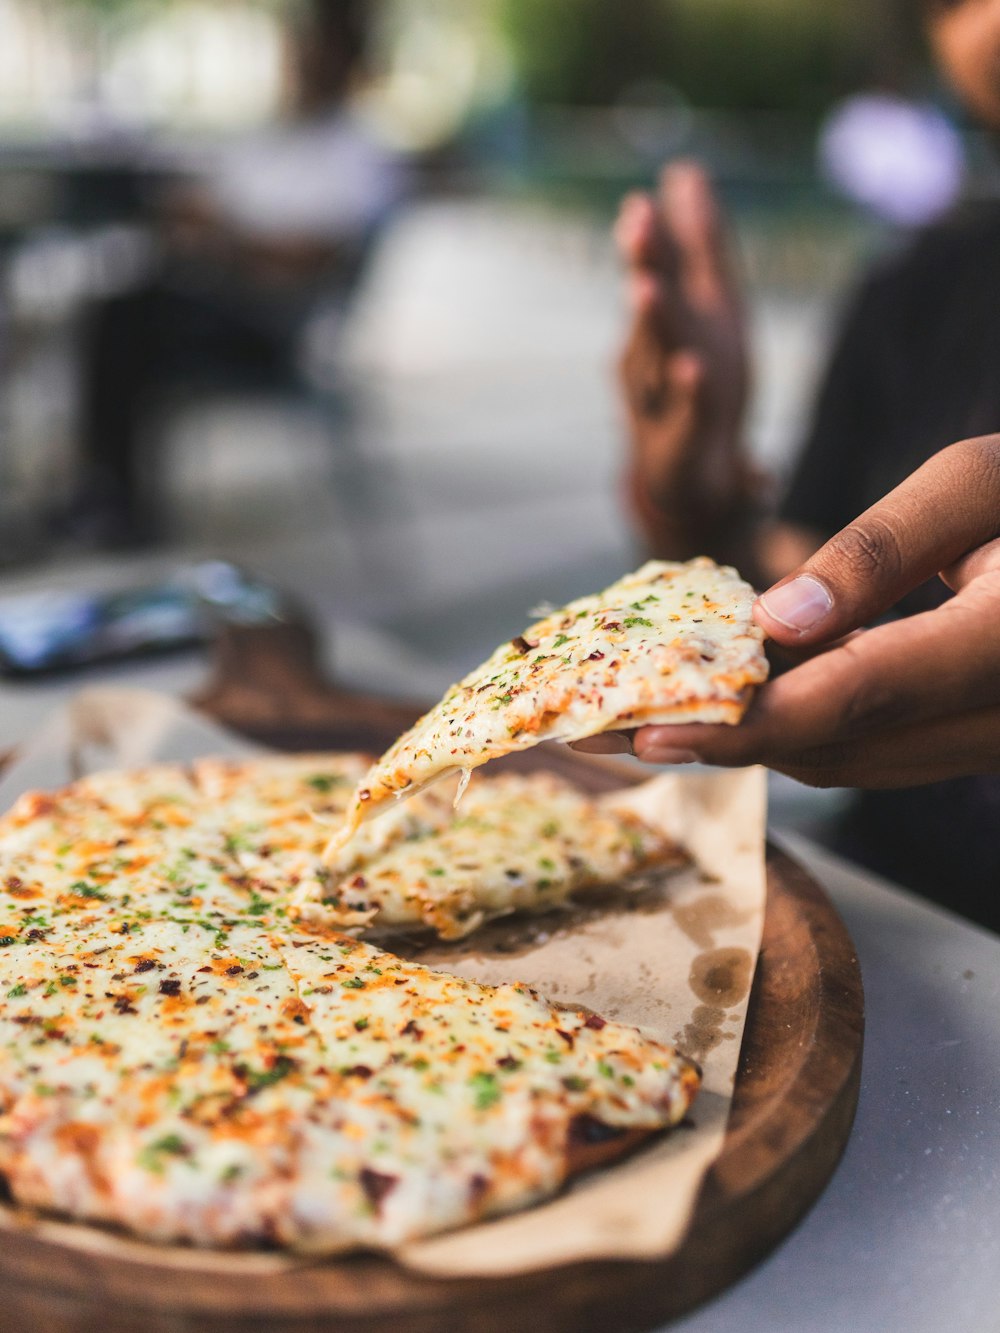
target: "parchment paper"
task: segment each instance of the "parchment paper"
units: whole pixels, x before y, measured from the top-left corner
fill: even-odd
[[[694,1127],[681,1127],[624,1162],[591,1174],[553,1201],[497,1220],[405,1246],[396,1257],[410,1267],[439,1276],[500,1275],[589,1258],[664,1256],[678,1245],[689,1221],[702,1177],[723,1143],[748,1000],[763,925],[765,792],[762,769],[727,772],[667,773],[614,797],[686,845],[696,865],[641,893],[531,926],[517,945],[496,949],[491,935],[421,953],[421,960],[485,982],[524,980],[556,1001],[583,1003],[608,1017],[631,1023],[675,1045],[701,1063],[705,1080],[690,1117]],[[0,781],[0,809],[7,809],[25,789],[58,786],[97,769],[218,755],[241,757],[261,751],[169,698],[145,691],[101,688],[84,691],[50,719]],[[304,1262],[294,1256],[210,1255],[156,1247],[185,1267],[230,1264],[261,1273]],[[48,1222],[44,1229],[65,1245],[77,1234],[83,1248],[138,1248],[136,1243],[101,1233],[105,1247],[90,1228]]]

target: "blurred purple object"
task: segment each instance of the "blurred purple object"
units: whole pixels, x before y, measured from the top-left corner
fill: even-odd
[[[883,93],[866,93],[849,97],[833,110],[820,131],[819,154],[824,175],[846,196],[870,209],[879,217],[898,226],[920,226],[933,220],[953,203],[961,187],[964,173],[964,155],[960,136],[949,120],[934,106]]]

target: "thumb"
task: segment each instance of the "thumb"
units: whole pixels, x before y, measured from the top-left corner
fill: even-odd
[[[906,593],[1000,535],[1000,435],[964,441],[939,452],[887,496],[838,533],[801,567],[762,594],[755,605],[755,619],[774,640],[791,647],[828,642],[873,621]]]

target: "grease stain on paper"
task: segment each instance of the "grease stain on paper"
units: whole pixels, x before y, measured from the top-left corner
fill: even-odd
[[[674,904],[671,909],[676,923],[686,936],[701,949],[710,949],[714,944],[716,931],[745,924],[750,919],[750,913],[737,909],[723,894],[708,894],[687,902]]]
[[[733,1007],[747,995],[751,983],[753,960],[749,951],[745,948],[725,947],[702,952],[693,960],[689,976],[689,984],[693,992],[703,1004],[723,1010]]]
[[[708,1053],[724,1041],[734,1039],[736,1033],[723,1031],[722,1025],[726,1017],[726,1011],[721,1008],[705,1005],[697,1005],[693,1012],[691,1019],[682,1030],[675,1035],[674,1042],[679,1051],[690,1058],[700,1062]]]

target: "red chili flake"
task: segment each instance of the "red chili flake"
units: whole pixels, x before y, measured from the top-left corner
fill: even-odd
[[[561,1037],[569,1046],[572,1049],[575,1043],[574,1038],[569,1032],[561,1029],[556,1029],[557,1035]]]
[[[398,1177],[378,1172],[370,1168],[364,1167],[359,1171],[359,1182],[372,1207],[378,1212],[382,1201],[395,1187],[398,1182]]]
[[[599,661],[604,659],[605,654],[599,650],[595,650],[584,660],[593,661]]]
[[[23,886],[23,882],[18,876],[9,876],[6,881],[8,888],[15,889],[21,888]]]
[[[133,1006],[128,996],[121,995],[114,998],[113,1008],[120,1014],[125,1015],[138,1013],[137,1009]]]
[[[159,986],[159,993],[169,996],[176,996],[180,994],[181,990],[181,982],[177,979],[165,979],[160,981]]]
[[[147,958],[142,958],[136,965],[134,971],[137,973],[143,973],[152,970],[156,967],[155,961]]]
[[[238,964],[233,964],[226,969],[226,975],[231,976],[235,976],[244,972],[244,968]]]
[[[535,649],[539,646],[538,642],[530,642],[523,635],[518,635],[511,640],[512,645],[516,650],[522,654]]]
[[[358,801],[364,802],[371,799],[371,791],[368,789],[361,789],[358,794]]]
[[[584,1022],[584,1026],[597,1031],[601,1030],[607,1025],[607,1021],[602,1017],[595,1013],[588,1014]]]
[[[604,622],[603,629],[614,632],[621,631],[622,627],[621,622]]]
[[[520,1068],[522,1062],[510,1055],[501,1058],[497,1061],[498,1067],[512,1070]]]
[[[355,1077],[365,1079],[372,1077],[373,1071],[370,1067],[361,1064],[351,1067],[347,1067],[341,1070],[342,1074],[349,1077]]]
[[[196,970],[200,973],[211,973],[213,969],[207,965]]]
[[[400,1031],[400,1035],[406,1035],[411,1036],[416,1040],[420,1040],[423,1035],[423,1031],[412,1018],[406,1024]]]

